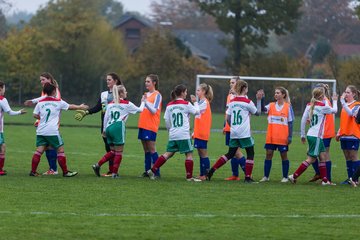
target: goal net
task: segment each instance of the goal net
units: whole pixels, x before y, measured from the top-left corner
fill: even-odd
[[[247,81],[249,85],[248,97],[256,103],[256,93],[258,89],[263,89],[265,93],[265,104],[274,101],[274,92],[276,87],[282,86],[288,89],[292,105],[296,114],[301,114],[305,108],[306,104],[311,100],[311,92],[314,86],[318,83],[323,83],[328,84],[332,92],[336,92],[336,79],[326,79],[304,78],[291,78],[269,77],[238,76],[243,80]],[[212,109],[216,112],[225,112],[226,98],[229,92],[229,80],[235,76],[219,75],[200,75],[202,74],[196,76],[196,89],[200,83],[204,82],[211,85],[214,91],[214,99],[212,103]]]

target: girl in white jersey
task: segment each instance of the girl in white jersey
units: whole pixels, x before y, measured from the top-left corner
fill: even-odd
[[[191,143],[189,118],[191,113],[194,115],[199,114],[199,107],[196,101],[196,97],[192,95],[190,100],[194,103],[194,107],[191,103],[184,100],[187,95],[187,88],[183,85],[179,85],[172,91],[171,96],[173,100],[167,105],[164,117],[169,134],[169,141],[167,147],[166,153],[165,153],[159,157],[151,169],[146,172],[151,179],[156,179],[155,172],[170,158],[177,152],[184,153],[186,156],[185,164],[186,172],[186,177],[187,181],[202,181],[193,177],[193,159],[192,154],[193,148]]]
[[[254,140],[251,136],[250,127],[250,115],[260,115],[257,113],[257,109],[253,102],[246,97],[248,90],[248,83],[242,80],[238,80],[234,88],[236,95],[231,101],[226,112],[227,116],[227,121],[230,126],[230,137],[229,148],[228,153],[220,157],[207,174],[207,180],[210,180],[214,172],[223,165],[234,156],[239,147],[241,148],[245,148],[247,154],[247,158],[245,168],[245,183],[252,183],[254,182],[251,176],[253,168],[254,160]]]
[[[111,159],[114,159],[112,175],[112,178],[119,178],[118,171],[120,166],[122,158],[122,154],[125,142],[125,123],[127,119],[129,114],[135,114],[143,111],[145,104],[145,98],[143,95],[141,106],[139,107],[135,106],[133,103],[126,100],[127,94],[125,87],[122,85],[114,85],[112,90],[114,101],[108,104],[105,112],[104,119],[103,135],[105,136],[110,147],[110,151],[105,154],[98,162],[92,166],[96,176],[100,177],[100,166]]]
[[[4,96],[5,92],[5,86],[4,82],[0,81],[0,176],[4,176],[8,173],[3,169],[5,160],[5,153],[6,147],[4,139],[3,131],[4,127],[4,114],[5,112],[11,116],[16,115],[24,114],[27,112],[23,109],[22,109],[18,111],[13,111],[9,105],[8,101],[7,100]]]
[[[337,112],[337,97],[335,94],[332,99],[333,101],[333,107],[329,106],[325,100],[325,95],[324,88],[318,87],[313,90],[312,94],[312,98],[310,103],[306,108],[302,117],[301,124],[301,140],[303,144],[306,142],[305,135],[305,127],[308,120],[310,121],[310,127],[308,130],[306,138],[307,138],[309,147],[307,154],[308,156],[306,160],[302,162],[296,171],[291,175],[290,174],[288,178],[292,183],[296,183],[298,177],[314,162],[315,162],[318,157],[320,161],[319,166],[320,175],[322,180],[322,185],[334,185],[327,179],[326,164],[326,150],[323,141],[323,137],[324,133],[326,114],[333,114]]]
[[[57,150],[57,159],[59,164],[62,169],[64,177],[72,177],[78,174],[76,172],[72,172],[67,169],[66,158],[63,147],[64,143],[61,137],[59,132],[59,128],[60,114],[61,110],[74,110],[83,109],[85,110],[89,107],[83,104],[79,105],[68,104],[64,101],[60,99],[56,98],[56,87],[50,83],[46,83],[43,88],[43,92],[46,94],[37,104],[33,112],[35,118],[40,120],[39,124],[36,131],[36,144],[37,148],[32,158],[32,169],[29,175],[32,176],[39,176],[40,174],[36,171],[42,155],[45,149],[50,146]]]

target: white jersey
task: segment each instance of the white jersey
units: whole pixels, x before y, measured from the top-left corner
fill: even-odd
[[[179,98],[169,103],[166,108],[164,117],[167,127],[169,131],[169,140],[186,140],[190,139],[190,126],[189,122],[190,114],[194,115],[199,114],[199,109],[197,101],[194,104],[194,106],[189,102]]]
[[[105,131],[107,127],[108,127],[114,123],[117,122],[121,121],[126,122],[127,119],[129,114],[135,114],[139,112],[142,112],[144,108],[144,103],[142,103],[140,107],[135,106],[132,102],[125,100],[120,100],[120,103],[114,103],[114,102],[107,104],[104,119],[104,126],[103,131]]]
[[[310,108],[311,106],[308,104],[303,114],[301,122],[301,137],[305,137],[305,133],[306,121],[310,120],[310,128],[308,129],[307,136],[309,136],[323,138],[325,126],[326,114],[332,114],[337,112],[337,104],[336,104],[332,107],[328,105],[327,101],[322,101],[324,102],[315,102],[315,106],[313,112],[312,118],[310,119],[309,118]]]
[[[69,104],[63,100],[52,97],[45,97],[39,101],[35,107],[33,113],[40,116],[40,121],[36,131],[37,135],[48,136],[52,136],[59,135],[59,126],[60,116],[61,110],[68,110]]]
[[[226,114],[231,117],[230,128],[230,139],[238,139],[251,137],[250,124],[250,114],[256,114],[257,109],[252,101],[245,97],[234,97],[230,102],[227,109]]]
[[[19,111],[12,111],[7,100],[4,96],[0,96],[0,133],[3,133],[4,118],[4,114],[5,112],[9,114],[10,115],[18,115],[22,113]]]

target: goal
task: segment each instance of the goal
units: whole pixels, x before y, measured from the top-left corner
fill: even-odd
[[[306,102],[311,96],[311,90],[315,84],[320,83],[324,83],[329,84],[333,92],[336,92],[337,83],[336,79],[328,79],[306,78],[295,78],[273,77],[245,76],[238,76],[243,80],[247,81],[249,84],[249,97],[254,100],[255,94],[257,89],[263,88],[267,95],[266,102],[274,101],[272,95],[276,86],[284,86],[289,90],[289,94],[295,111],[298,113],[302,112],[305,107]],[[219,80],[229,80],[235,76],[233,75],[210,75],[198,74],[196,77],[196,89],[201,82],[206,82],[211,84],[216,85],[214,91],[215,98],[218,96],[222,96],[220,100],[214,104],[215,110],[219,112],[224,111],[224,95],[227,95],[228,88],[220,88],[215,84],[218,84]]]

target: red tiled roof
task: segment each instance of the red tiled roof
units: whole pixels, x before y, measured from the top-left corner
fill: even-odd
[[[345,56],[360,55],[360,45],[356,44],[338,44],[333,46],[333,49],[337,55],[341,56]]]

